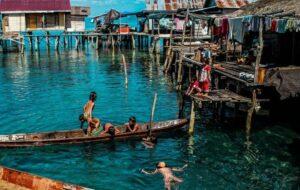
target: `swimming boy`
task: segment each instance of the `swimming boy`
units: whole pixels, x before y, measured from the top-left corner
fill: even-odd
[[[174,176],[172,171],[178,171],[182,172],[185,167],[186,169],[187,165],[187,164],[185,165],[181,168],[171,168],[167,166],[165,162],[158,162],[156,166],[156,170],[152,172],[148,172],[143,169],[142,170],[141,172],[145,174],[155,174],[159,173],[163,175],[164,179],[165,187],[166,190],[171,190],[171,183],[179,183],[183,182],[183,180],[175,176]]]

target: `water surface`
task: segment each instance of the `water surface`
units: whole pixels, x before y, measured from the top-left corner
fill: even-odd
[[[164,161],[173,166],[181,166],[188,163],[189,167],[184,172],[176,174],[185,180],[177,189],[286,189],[299,188],[299,168],[292,145],[299,136],[284,125],[260,124],[259,129],[254,131],[251,137],[253,143],[249,150],[244,147],[245,136],[243,128],[232,124],[225,128],[222,124],[211,122],[211,115],[207,113],[201,113],[202,117],[197,122],[194,138],[190,138],[182,132],[176,134],[172,133],[169,138],[162,138],[154,149],[147,149],[139,142],[122,142],[103,144],[68,145],[18,149],[3,149],[0,153],[0,164],[48,177],[97,189],[163,189],[162,177],[158,175],[146,176],[140,173],[141,168],[153,169],[156,162]],[[78,117],[87,99],[90,91],[96,91],[98,95],[94,114],[101,118],[102,122],[124,123],[130,115],[135,115],[139,121],[144,122],[149,120],[152,101],[154,93],[158,92],[158,99],[155,120],[164,120],[176,118],[178,113],[178,97],[169,80],[162,73],[162,63],[157,62],[155,58],[144,52],[124,51],[128,64],[129,86],[125,89],[124,78],[124,68],[120,61],[120,53],[102,50],[98,53],[91,49],[87,49],[83,51],[62,51],[61,53],[42,51],[38,53],[27,52],[23,57],[17,54],[0,54],[0,133],[5,134],[69,129],[79,128]]]

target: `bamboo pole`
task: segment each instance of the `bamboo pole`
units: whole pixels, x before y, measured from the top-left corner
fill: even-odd
[[[255,70],[255,78],[254,83],[256,84],[258,83],[259,73],[259,64],[261,63],[261,59],[263,51],[264,42],[263,41],[263,18],[260,18],[259,35],[259,39],[258,54],[256,59]]]
[[[122,54],[122,58],[124,66],[125,81],[125,83],[126,87],[128,85],[128,81],[127,68],[126,60],[124,54]]]
[[[184,45],[185,38],[186,28],[187,22],[189,18],[189,6],[188,6],[185,18],[183,32],[182,39],[182,43],[181,41],[182,45]]]
[[[153,122],[154,118],[155,109],[157,100],[157,93],[155,93],[153,102],[152,107],[152,109],[150,117],[149,133],[150,138],[152,135]]]
[[[183,53],[181,51],[179,52],[180,56],[179,61],[178,65],[179,63],[178,74],[177,79],[177,83],[178,87],[177,85],[177,90],[181,90],[182,85],[181,82],[182,84],[183,72]]]

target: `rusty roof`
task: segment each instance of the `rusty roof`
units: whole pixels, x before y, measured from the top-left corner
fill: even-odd
[[[248,4],[249,4],[247,0],[206,0],[205,5],[205,7],[213,7],[215,6],[219,8],[229,8],[238,9]]]
[[[70,0],[0,0],[0,12],[4,13],[7,12],[69,12],[71,11],[71,7]]]
[[[258,15],[269,14],[273,12],[281,12],[282,14],[289,13],[295,13],[296,16],[300,16],[300,1],[298,0],[259,0],[246,6],[241,9],[237,15]]]

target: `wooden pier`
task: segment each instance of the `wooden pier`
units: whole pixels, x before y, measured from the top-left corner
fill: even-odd
[[[32,32],[22,33],[7,34],[0,37],[0,51],[6,52],[11,50],[14,45],[13,51],[17,51],[23,54],[25,50],[38,51],[43,48],[51,49],[58,51],[62,48],[66,48],[79,50],[84,48],[91,47],[97,50],[99,49],[112,48],[110,49],[118,48],[135,49],[148,50],[152,53],[162,53],[164,48],[162,44],[166,44],[170,39],[170,35],[157,35],[145,33],[132,32],[124,34],[122,33],[97,33],[93,31],[79,32],[62,32],[58,34],[54,34],[47,31],[42,32],[44,33],[38,34],[33,34]]]

